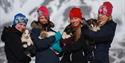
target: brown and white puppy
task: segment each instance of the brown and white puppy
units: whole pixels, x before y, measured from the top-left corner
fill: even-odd
[[[32,40],[31,41],[30,32],[27,28],[22,35],[21,39],[22,43],[22,47],[24,48],[24,52],[27,56],[32,57],[35,55],[35,47]]]
[[[56,35],[55,34],[55,32],[49,31],[41,31],[39,38],[42,39],[48,38],[48,37]]]
[[[52,36],[56,35],[55,34],[55,32],[51,31],[49,31],[47,30],[54,27],[54,25],[50,20],[48,24],[46,24],[46,26],[41,25],[39,22],[35,21],[34,20],[31,24],[32,29],[33,28],[36,28],[41,29],[40,35],[39,38],[42,39]]]
[[[31,39],[30,35],[30,31],[26,29],[22,35],[21,39],[22,41],[22,43],[26,43],[28,45],[26,46],[27,45],[23,45],[23,47],[27,47],[27,46],[33,45],[33,41]]]

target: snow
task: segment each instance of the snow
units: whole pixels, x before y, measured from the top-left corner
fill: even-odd
[[[70,8],[74,6],[79,7],[81,7],[84,12],[85,15],[84,15],[86,19],[93,18],[97,18],[98,10],[99,6],[105,1],[110,1],[113,5],[113,11],[112,16],[114,20],[117,24],[117,27],[115,35],[113,42],[111,46],[111,50],[110,53],[111,57],[113,57],[117,59],[117,56],[119,52],[117,51],[114,52],[114,48],[115,50],[117,49],[121,49],[120,51],[124,52],[125,53],[123,50],[125,47],[125,46],[120,46],[122,45],[119,43],[124,43],[123,45],[125,44],[124,42],[125,42],[125,27],[124,29],[125,25],[125,8],[124,10],[125,4],[125,0],[0,0],[0,33],[2,30],[3,26],[9,26],[7,25],[12,24],[13,18],[13,17],[15,14],[20,12],[24,14],[29,18],[29,22],[28,23],[27,28],[30,28],[30,24],[33,20],[37,20],[37,9],[40,5],[44,5],[48,7],[50,12],[50,20],[54,22],[56,27],[55,26],[54,30],[62,32],[64,28],[68,23],[68,13]],[[123,59],[119,59],[115,62],[115,60],[113,63],[121,63],[119,62]],[[0,42],[0,48],[4,46],[4,43]],[[116,54],[116,56],[115,56],[112,54]],[[85,10],[88,9],[88,11]],[[33,63],[32,61],[31,63]],[[85,8],[86,7],[88,8]],[[124,60],[124,57],[123,58]]]

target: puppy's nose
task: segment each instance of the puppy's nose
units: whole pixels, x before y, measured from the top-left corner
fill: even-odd
[[[28,37],[30,36],[25,36],[26,39],[30,38]]]

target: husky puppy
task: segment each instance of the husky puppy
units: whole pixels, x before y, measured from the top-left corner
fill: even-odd
[[[27,28],[22,35],[21,39],[23,48],[24,48],[24,51],[26,55],[31,57],[34,56],[35,52],[35,47],[32,40],[31,41],[30,32]]]
[[[89,27],[91,30],[96,32],[96,31],[100,30],[100,21],[98,21],[95,19],[90,19],[86,22],[88,22],[88,25],[91,27]]]
[[[41,31],[39,38],[42,39],[48,38],[48,37],[56,35],[55,34],[55,32],[50,31],[46,32],[48,31]]]

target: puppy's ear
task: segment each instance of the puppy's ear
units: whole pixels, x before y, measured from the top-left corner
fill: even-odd
[[[29,30],[29,34],[31,34],[31,30]]]
[[[23,34],[26,34],[26,30],[24,30]]]
[[[51,28],[55,27],[54,23],[51,21],[49,21],[49,27]]]

